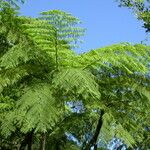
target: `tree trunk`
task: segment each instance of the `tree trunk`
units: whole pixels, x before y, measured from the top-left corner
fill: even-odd
[[[27,144],[27,138],[26,135],[23,141],[22,141],[20,146],[19,149],[20,150],[24,150]]]
[[[25,149],[28,144],[28,150],[32,150],[32,146],[33,132],[34,132],[32,129],[32,131],[26,134],[24,139],[21,143],[21,145],[19,149],[20,150],[25,150]]]
[[[46,135],[47,134],[43,133],[42,132],[41,137],[40,150],[45,150],[46,139]]]
[[[97,144],[94,145],[94,150],[97,150]]]
[[[103,122],[102,118],[104,114],[104,110],[101,110],[101,114],[99,118],[97,126],[94,134],[92,138],[89,142],[88,144],[87,142],[87,146],[86,144],[85,150],[90,150],[90,149],[93,145],[94,149],[95,150],[97,150],[97,140],[102,126]]]
[[[31,131],[28,136],[28,150],[32,150],[32,146],[33,136],[33,131]]]

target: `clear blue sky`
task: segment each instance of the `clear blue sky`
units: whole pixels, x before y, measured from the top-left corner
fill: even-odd
[[[109,45],[122,42],[139,43],[140,43],[140,41],[145,39],[145,32],[143,28],[142,27],[142,23],[138,21],[132,13],[126,8],[119,8],[116,3],[115,0],[27,0],[25,4],[21,7],[21,14],[23,15],[36,17],[37,16],[39,12],[55,9],[59,9],[68,12],[77,17],[83,22],[82,26],[87,29],[84,37],[83,38],[84,42],[79,49],[75,50],[78,52],[84,52],[93,49],[98,48]]]

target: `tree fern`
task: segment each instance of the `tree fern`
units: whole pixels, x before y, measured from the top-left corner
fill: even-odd
[[[148,116],[149,96],[145,97],[147,87],[145,86],[149,83],[148,80],[145,81],[146,74],[149,70],[147,66],[149,61],[149,46],[137,45],[133,47],[130,45],[117,45],[99,50],[94,50],[88,53],[82,55],[78,58],[81,66],[87,69],[90,69],[97,79],[100,87],[101,95],[101,100],[99,104],[94,105],[90,105],[91,109],[99,108],[96,105],[103,109],[107,112],[110,112],[116,121],[116,132],[114,125],[109,125],[113,127],[109,129],[104,130],[104,138],[111,137],[115,135],[123,140],[128,146],[134,145],[138,141],[140,142],[143,138],[144,129],[143,126],[147,126],[147,123],[145,122],[145,118],[149,118]],[[105,126],[105,116],[103,116],[104,122],[100,136],[103,136],[103,129],[108,127],[108,125]],[[140,86],[143,91],[137,88],[135,93],[135,87],[137,87]],[[141,116],[142,113],[146,114],[145,117]],[[138,96],[138,92],[143,97]],[[111,130],[113,131],[111,136]],[[108,137],[107,134],[107,130],[108,130]],[[144,82],[143,84],[142,79]],[[136,86],[133,85],[136,84]],[[121,118],[124,117],[124,119]]]
[[[147,121],[149,112],[148,108],[149,104],[149,91],[148,80],[146,74],[149,70],[148,66],[150,49],[149,46],[140,45],[120,44],[107,47],[91,51],[77,56],[71,49],[76,43],[81,35],[83,35],[83,29],[76,27],[80,21],[76,18],[69,14],[59,10],[54,10],[41,13],[41,18],[32,18],[18,17],[16,11],[10,7],[4,7],[0,12],[0,25],[2,29],[0,34],[2,41],[0,45],[3,50],[0,54],[0,85],[1,99],[0,111],[3,118],[0,122],[1,126],[1,135],[11,135],[18,131],[21,138],[17,141],[20,141],[20,148],[25,140],[27,146],[32,145],[31,141],[26,141],[28,136],[34,136],[38,138],[34,142],[36,148],[44,145],[44,140],[53,144],[53,149],[59,146],[67,150],[69,146],[78,149],[79,147],[67,139],[66,133],[69,133],[79,139],[81,145],[85,147],[95,134],[97,127],[97,123],[99,119],[103,123],[99,137],[103,136],[106,141],[115,136],[123,140],[127,145],[132,147],[136,142],[140,142],[144,137],[144,127],[148,126],[149,121]],[[66,102],[81,102],[83,110],[78,113],[72,112]],[[100,115],[103,110],[104,112],[103,116]],[[42,142],[39,144],[40,138]]]

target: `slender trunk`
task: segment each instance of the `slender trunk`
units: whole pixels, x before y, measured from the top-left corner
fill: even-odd
[[[102,127],[103,122],[102,118],[104,114],[104,110],[101,110],[101,114],[99,118],[97,126],[94,134],[92,138],[87,145],[86,144],[85,150],[90,150],[90,149],[93,145],[94,149],[95,150],[97,150],[97,141],[100,131]]]
[[[97,150],[97,144],[94,145],[94,150]]]
[[[61,150],[59,141],[56,146],[56,150]]]
[[[21,145],[19,149],[20,150],[25,150],[25,149],[28,144],[28,150],[32,150],[32,143],[33,135],[33,131],[30,132],[26,134],[24,139],[21,143]]]
[[[47,134],[43,133],[42,132],[41,137],[40,150],[45,150],[46,139],[46,135]]]
[[[28,136],[28,150],[32,150],[32,146],[33,136],[33,131],[31,131]]]
[[[19,150],[24,150],[27,144],[27,137],[25,137],[25,139],[21,142],[21,146],[20,144]]]

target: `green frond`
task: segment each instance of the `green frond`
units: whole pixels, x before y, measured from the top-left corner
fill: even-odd
[[[0,66],[5,68],[6,69],[12,68],[18,66],[20,64],[24,63],[28,61],[32,55],[35,56],[31,53],[33,53],[32,49],[28,48],[27,46],[22,44],[18,44],[18,45],[13,46],[11,49],[0,58]]]
[[[55,37],[57,40],[63,40],[67,42],[66,44],[71,45],[69,46],[76,45],[75,43],[78,41],[79,37],[83,36],[85,30],[79,27],[76,26],[81,23],[79,19],[75,17],[74,17],[70,14],[60,10],[49,10],[51,11],[43,12],[42,11],[41,15],[40,19],[45,20],[47,20],[48,23],[54,27],[54,31]]]
[[[17,67],[19,68],[15,68],[6,70],[0,70],[0,92],[2,92],[4,87],[6,87],[10,85],[14,85],[12,84],[16,83],[23,78],[23,77],[28,75],[28,73],[26,69],[22,67]]]
[[[132,89],[135,91],[137,91],[142,95],[144,95],[147,99],[147,101],[148,99],[147,104],[149,100],[149,104],[150,102],[150,87],[143,86],[139,84],[135,83],[132,85]]]
[[[73,25],[77,23],[81,23],[81,22],[78,18],[74,17],[69,13],[63,12],[65,11],[57,10],[52,10],[48,11],[40,13],[42,15],[44,16],[42,17],[49,19],[51,22],[51,18],[57,18],[59,21],[64,20],[64,22],[61,22],[60,26],[65,25],[65,26],[71,24]]]
[[[1,93],[0,98],[0,113],[4,112],[5,110],[9,110],[14,107],[14,100],[7,96],[3,96]],[[0,120],[1,120],[1,119],[0,118]]]
[[[107,47],[95,50],[93,50],[87,53],[80,55],[79,60],[82,66],[85,66],[85,68],[91,68],[100,69],[100,67],[104,67],[111,70],[112,65],[113,66],[121,68],[120,69],[128,74],[132,74],[135,72],[139,72],[143,73],[148,72],[148,67],[147,69],[148,62],[150,59],[149,55],[150,49],[150,47],[148,46],[137,45],[137,46],[126,45],[118,44],[119,45],[114,45]]]
[[[16,107],[12,112],[8,112],[2,124],[3,134],[7,135],[12,131],[13,131],[15,126],[18,126],[23,133],[27,133],[27,132],[32,130],[33,128],[35,131],[36,132],[46,132],[49,128],[49,130],[53,128],[58,121],[59,120],[61,119],[61,108],[59,108],[59,112],[55,99],[52,95],[52,91],[51,90],[50,85],[46,84],[43,83],[43,84],[34,85],[29,88],[25,89],[24,93],[20,99],[16,102]],[[10,128],[9,126],[10,124]]]
[[[54,74],[53,85],[54,88],[57,89],[64,91],[66,95],[67,93],[72,93],[73,95],[78,97],[78,96],[82,95],[84,99],[89,99],[91,98],[96,99],[100,99],[100,95],[98,86],[96,82],[95,81],[95,77],[88,71],[80,69],[75,69],[69,68],[71,69],[64,69],[59,72]]]
[[[132,135],[119,123],[117,123],[117,119],[116,121],[113,116],[109,113],[105,113],[105,115],[103,117],[103,125],[101,133],[103,137],[106,141],[109,141],[114,137],[121,139],[124,143],[131,147],[136,143]]]

